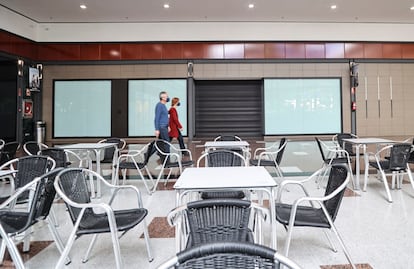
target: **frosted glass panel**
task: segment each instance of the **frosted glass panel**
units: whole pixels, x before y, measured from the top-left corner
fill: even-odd
[[[128,118],[128,136],[154,136],[155,127],[154,126],[155,106],[158,101],[159,103],[159,92],[163,91],[167,91],[170,98],[179,97],[181,106],[180,105],[177,109],[180,121],[183,126],[183,136],[187,136],[187,94],[186,79],[169,79],[165,80],[130,80],[128,86],[128,103],[129,107]],[[166,103],[167,109],[169,109],[172,103]]]
[[[264,79],[264,86],[265,108],[265,135],[314,134],[330,134],[341,132],[342,122],[342,117],[341,113],[342,109],[341,94],[341,80],[337,78],[330,79]]]
[[[55,81],[54,86],[54,137],[109,137],[111,134],[111,81]]]

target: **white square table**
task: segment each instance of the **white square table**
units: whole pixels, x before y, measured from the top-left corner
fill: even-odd
[[[176,205],[179,206],[183,204],[183,197],[187,194],[192,192],[226,190],[255,190],[267,193],[269,200],[270,211],[271,235],[271,247],[277,249],[276,227],[275,208],[275,201],[274,192],[277,185],[274,179],[264,167],[258,166],[252,166],[250,167],[210,167],[186,168],[177,180],[174,186],[177,194],[176,201]],[[181,248],[177,231],[177,249]]]
[[[356,145],[355,150],[356,148],[355,154],[356,152],[356,168],[355,187],[358,191],[360,188],[360,166],[359,162],[360,148],[361,146],[363,149],[364,156],[365,170],[365,180],[367,180],[368,172],[367,174],[368,157],[366,153],[367,144],[368,145],[386,145],[390,144],[397,143],[397,141],[389,140],[390,139],[376,138],[349,138],[347,139],[343,139],[344,142],[347,142]]]
[[[79,150],[94,151],[96,156],[96,172],[101,175],[101,166],[100,161],[101,157],[101,151],[104,149],[113,147],[117,147],[118,143],[78,143],[74,144],[64,145],[57,146],[64,149],[73,150]],[[97,198],[101,197],[101,187],[99,179],[97,182]],[[94,197],[94,186],[92,182],[91,183],[91,189],[92,197]]]

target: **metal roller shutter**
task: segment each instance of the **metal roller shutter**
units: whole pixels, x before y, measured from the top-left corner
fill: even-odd
[[[243,138],[250,137],[258,137],[262,136],[262,100],[261,93],[262,81],[245,81],[195,81],[195,137],[213,137],[219,134],[224,135],[237,135]]]

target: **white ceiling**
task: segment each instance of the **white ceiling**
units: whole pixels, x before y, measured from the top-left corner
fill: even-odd
[[[112,23],[129,22],[251,22],[353,22],[362,23],[366,22],[373,23],[381,22],[390,23],[414,23],[414,11],[409,8],[414,5],[414,0],[398,0],[394,1],[384,0],[250,0],[134,0],[82,0],[78,1],[68,0],[0,0],[0,5],[10,10],[26,17],[38,23],[55,23],[66,22],[70,23],[85,22],[108,22]],[[87,10],[81,10],[79,6],[82,2],[87,5]],[[249,3],[253,3],[256,7],[251,10],[247,7]],[[332,4],[338,5],[336,10],[329,9]],[[170,9],[162,8],[165,3],[169,3]]]

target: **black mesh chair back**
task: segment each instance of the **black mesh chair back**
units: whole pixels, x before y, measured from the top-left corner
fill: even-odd
[[[203,154],[197,162],[198,166],[202,158],[207,158],[207,163],[208,167],[221,167],[242,166],[246,166],[246,161],[243,156],[238,153],[234,151],[224,150],[214,150]],[[242,191],[230,191],[212,192],[201,192],[201,198],[204,199],[230,198],[244,199],[245,193]]]
[[[327,160],[326,156],[325,155],[324,150],[323,150],[321,142],[319,138],[315,137],[315,139],[317,143],[321,156],[323,161],[326,162]]]
[[[18,142],[8,142],[7,144],[6,142],[0,152],[1,156],[0,157],[0,165],[2,165],[7,162],[15,158],[17,150],[18,150],[19,146],[20,146]]]
[[[104,151],[104,156],[102,161],[101,159],[101,163],[112,163],[115,152],[115,147],[109,147],[111,148],[106,148]],[[113,137],[114,138],[108,138],[101,141],[99,142],[102,143],[117,143],[117,147],[118,149],[122,149],[124,147],[124,143],[125,143],[122,139]]]
[[[60,180],[59,185],[67,197],[72,201],[79,203],[91,203],[90,195],[88,190],[87,177],[83,172],[83,169],[75,169],[70,169],[65,171],[59,175]],[[75,207],[73,207],[66,203],[72,222],[75,223],[82,209]],[[86,220],[94,215],[94,213],[91,208],[87,208],[82,219]]]
[[[65,149],[57,148],[47,148],[41,150],[41,155],[48,156],[55,160],[56,164],[56,167],[67,167],[69,164],[66,154],[64,150]]]
[[[341,185],[344,183],[347,178],[348,170],[346,166],[340,165],[333,165],[330,172],[327,185],[326,187],[325,196],[327,196],[337,189]],[[326,208],[333,221],[334,221],[336,217],[340,207],[341,202],[345,192],[346,188],[342,189],[335,197],[323,202]]]
[[[393,171],[405,171],[407,168],[407,164],[410,157],[410,154],[412,150],[412,145],[407,143],[403,143],[399,144],[395,144],[391,147],[390,151],[390,155],[389,162],[388,170]]]
[[[53,184],[56,176],[60,169],[56,169],[44,174],[36,179],[38,181],[35,189],[33,197],[30,203],[30,207],[27,212],[23,212],[19,210],[14,211],[9,209],[0,211],[0,221],[2,225],[6,232],[12,236],[26,230],[28,228],[41,219],[45,219],[49,215],[52,204],[53,204],[56,193]]]
[[[145,165],[148,164],[150,158],[152,154],[156,151],[155,144],[156,140],[153,141],[148,144],[147,152],[145,153],[144,154],[144,163]]]
[[[17,165],[16,169],[18,170],[16,174],[15,181],[15,185],[16,189],[25,185],[31,181],[35,178],[45,174],[49,166],[49,162],[46,156],[26,156],[18,159]]]
[[[272,249],[261,245],[241,242],[221,242],[219,243],[211,243],[184,250],[171,259],[160,266],[159,269],[177,268],[188,269],[202,268],[205,269],[243,269],[247,268],[268,269],[276,269],[280,268],[293,269],[300,269],[301,267],[291,260],[283,256]]]
[[[350,133],[339,133],[335,136],[337,137],[337,141],[340,147],[347,151],[350,156],[354,156],[355,154],[355,152],[353,150],[353,145],[349,143],[344,143],[344,139],[350,139],[355,138],[355,135],[354,135]]]
[[[50,165],[49,161],[46,156],[40,156],[35,155],[31,156],[27,156],[19,158],[18,160],[16,169],[18,170],[14,179],[15,189],[22,187],[30,182],[36,178],[46,173]],[[29,194],[27,191],[26,193],[21,196],[19,200],[20,201],[27,199]]]
[[[276,157],[276,162],[279,166],[281,161],[286,147],[282,146],[285,144],[286,140],[286,138],[282,138],[280,141],[279,145],[279,149],[281,149],[278,153]]]
[[[209,168],[210,167],[219,167],[238,166],[245,166],[245,160],[242,155],[236,153],[236,152],[225,150],[216,150],[208,152],[207,159]]]
[[[24,143],[23,147],[24,151],[27,155],[37,155],[42,149],[47,148],[47,145],[43,144],[44,143],[39,143],[36,141],[29,141],[25,143]]]
[[[10,204],[2,204],[0,211],[0,225],[1,223],[0,235],[2,239],[2,244],[5,244],[8,250],[16,268],[25,268],[19,251],[15,245],[13,238],[19,237],[31,227],[35,223],[48,217],[52,205],[56,194],[53,184],[56,176],[60,169],[55,169],[37,178],[15,192],[10,198]],[[19,208],[18,209],[7,207],[20,198],[20,196],[33,188],[33,196],[31,196],[30,207],[27,211],[24,211]],[[61,240],[55,229],[54,225],[49,223],[49,227],[51,230],[59,249],[64,248],[60,245]],[[31,234],[24,234],[27,236]]]
[[[149,261],[153,261],[149,243],[149,237],[145,219],[149,211],[142,207],[142,201],[140,193],[136,187],[129,185],[122,186],[122,187],[109,184],[101,175],[91,170],[80,168],[66,168],[57,175],[54,186],[57,192],[65,202],[71,219],[73,223],[73,228],[68,239],[64,250],[55,268],[63,268],[65,261],[76,238],[88,234],[95,234],[84,257],[83,262],[87,261],[90,253],[99,233],[111,233],[112,245],[115,257],[116,269],[122,269],[122,265],[120,249],[118,237],[118,232],[123,234],[141,223],[143,224],[144,238],[145,238]],[[91,177],[100,180],[109,190],[111,194],[109,198],[98,201],[91,201],[87,181]],[[131,208],[115,210],[112,207],[112,203],[118,194],[127,188],[136,194],[129,198],[134,200],[135,207]]]
[[[248,227],[251,209],[250,206],[251,205],[250,201],[235,199],[207,199],[188,203],[186,212],[189,228],[189,239],[187,244],[187,248],[206,243],[219,241],[222,242],[230,241],[247,242],[253,242],[253,235]]]

